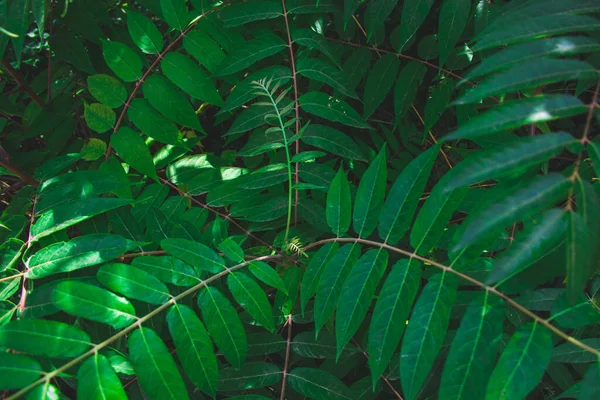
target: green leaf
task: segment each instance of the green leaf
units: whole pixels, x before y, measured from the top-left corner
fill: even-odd
[[[300,295],[301,307],[303,315],[305,310],[306,305],[311,297],[316,294],[319,282],[323,271],[339,248],[339,243],[327,243],[318,250],[312,257],[305,272],[304,272],[300,289]]]
[[[208,247],[200,243],[182,239],[165,239],[161,241],[161,247],[169,254],[189,264],[199,271],[207,271],[213,273],[223,272],[225,269],[225,262],[217,253]]]
[[[342,287],[350,271],[360,256],[360,245],[353,243],[344,246],[338,251],[333,256],[324,268],[319,282],[317,288],[314,310],[315,331],[316,335],[332,314],[338,302]]]
[[[17,36],[12,38],[13,49],[17,60],[17,67],[21,62],[25,38],[29,24],[29,0],[13,0],[8,5],[8,17],[6,21],[6,29]],[[6,33],[2,32],[3,36]]]
[[[193,108],[183,93],[163,77],[159,75],[150,75],[145,81],[143,88],[144,95],[151,105],[167,118],[181,125],[203,132],[197,117]]]
[[[176,348],[178,357],[183,367],[183,369],[194,385],[207,394],[214,396],[216,391],[219,373],[218,368],[217,359],[213,349],[213,344],[203,324],[192,309],[184,305],[175,304],[167,313],[167,323]]]
[[[465,123],[457,130],[444,137],[443,140],[469,139],[498,132],[517,128],[523,125],[542,122],[572,116],[586,112],[587,108],[581,101],[574,97],[567,95],[548,95],[519,100],[509,101],[471,119]]]
[[[81,154],[77,156],[76,161],[79,157],[84,160],[89,161],[93,161],[98,159],[104,155],[107,149],[107,144],[102,140],[95,138],[91,138],[83,147],[81,150]]]
[[[366,161],[366,160],[359,146],[349,137],[345,134],[335,129],[325,125],[315,124],[311,124],[304,130],[301,141],[312,146],[322,149],[339,156],[353,160]]]
[[[272,114],[273,110],[272,106],[268,106],[253,104],[253,105],[242,111],[238,116],[224,136],[229,136],[244,133],[265,124],[267,115]],[[280,137],[282,137],[281,133],[279,132]]]
[[[357,189],[354,207],[353,218],[353,228],[359,237],[368,238],[376,227],[380,217],[385,195],[387,174],[385,149],[384,147],[363,175]]]
[[[248,356],[253,356],[277,353],[286,349],[286,340],[279,334],[267,332],[260,332],[262,333],[248,334]]]
[[[154,331],[148,328],[141,327],[130,334],[127,344],[129,351],[129,358],[134,368],[140,384],[144,391],[150,399],[189,399],[186,387],[175,362],[159,335]]]
[[[134,43],[146,54],[159,54],[163,47],[163,40],[162,35],[151,20],[142,14],[141,14],[129,9],[127,12],[127,27],[130,35]]]
[[[596,362],[598,359],[596,355],[569,342],[566,342],[555,347],[554,348],[552,354],[551,362],[575,364],[573,363],[585,363]],[[580,339],[580,341],[591,348],[600,349],[600,339],[596,338],[588,338],[586,339]]]
[[[488,232],[495,232],[503,227],[551,207],[555,203],[567,197],[569,191],[572,187],[570,180],[559,173],[552,173],[544,176],[539,176],[534,179],[526,186],[508,195],[487,207],[482,213],[470,215],[464,223],[467,227],[462,235],[457,241],[452,250],[454,252],[467,246],[477,240],[481,240]]]
[[[600,21],[591,17],[579,15],[558,14],[530,18],[525,21],[516,21],[511,24],[504,24],[499,27],[492,25],[487,29],[479,33],[476,45],[470,48],[475,52],[503,45],[507,45],[512,43],[521,42],[535,38],[540,38],[564,33],[575,32],[584,32],[600,29]]]
[[[262,189],[277,185],[288,180],[288,172],[285,164],[272,164],[265,169],[258,170],[250,174],[242,176],[235,181],[236,187],[240,189]]]
[[[388,253],[381,249],[373,249],[368,251],[356,262],[343,286],[339,297],[336,314],[336,326],[337,360],[346,345],[354,335],[363,321],[370,307],[375,292],[387,266],[388,258]]]
[[[108,324],[112,326],[116,329],[121,329],[131,324],[136,321],[135,309],[128,300],[96,286],[74,281],[65,281],[58,283],[52,292],[51,298],[56,307],[69,314],[95,321]]]
[[[87,82],[89,93],[100,102],[111,108],[117,108],[124,104],[127,98],[127,91],[120,81],[108,75],[102,74],[88,76]]]
[[[535,59],[528,61],[522,62],[506,71],[497,73],[484,80],[472,89],[455,101],[455,104],[464,104],[473,103],[488,97],[499,95],[516,91],[520,91],[557,82],[593,78],[598,78],[598,73],[592,65],[584,62],[575,60],[553,59]]]
[[[600,313],[592,300],[583,295],[579,296],[573,304],[566,294],[561,296],[552,303],[550,320],[555,320],[557,324],[564,328],[579,328],[589,325],[600,324]]]
[[[166,77],[177,86],[194,98],[201,100],[214,105],[221,106],[223,102],[214,84],[205,71],[199,67],[196,62],[180,53],[171,52],[165,55],[161,63],[161,68]]]
[[[223,294],[216,289],[211,287],[206,287],[198,294],[198,305],[202,313],[203,319],[215,343],[225,358],[235,367],[239,368],[246,358],[247,350],[247,342],[245,330],[235,309]]]
[[[387,54],[379,59],[372,68],[366,80],[364,92],[364,109],[363,114],[365,118],[369,118],[384,100],[396,79],[400,65],[398,57],[394,54]]]
[[[205,32],[198,30],[192,30],[186,34],[183,40],[183,46],[185,50],[197,60],[203,66],[214,75],[219,70],[219,66],[226,56],[220,46]]]
[[[409,400],[414,400],[417,396],[431,369],[444,341],[450,317],[450,313],[456,297],[457,279],[445,271],[433,276],[428,282],[416,303],[413,310],[403,339],[400,360],[400,377],[405,396]]]
[[[132,265],[148,272],[156,277],[163,282],[172,284],[178,286],[188,287],[193,285],[199,283],[199,279],[191,266],[174,257],[168,256],[143,256],[134,258],[131,264]]]
[[[102,40],[102,50],[105,61],[114,73],[121,79],[126,82],[132,82],[138,80],[142,75],[142,61],[136,53],[127,46],[121,43],[113,41]]]
[[[187,5],[185,0],[160,0],[160,6],[165,20],[169,26],[173,29],[183,32],[188,24],[189,20],[188,10]]]
[[[323,35],[317,33],[310,29],[297,29],[292,32],[292,42],[311,49],[317,50],[330,59],[337,67],[341,68],[339,59],[339,55],[337,51],[328,40],[323,37]]]
[[[440,11],[438,30],[437,35],[438,39],[440,66],[444,64],[454,49],[454,47],[460,38],[467,24],[469,18],[471,6],[471,0],[444,0],[443,4]]]
[[[250,362],[244,364],[239,369],[230,367],[222,370],[219,380],[219,390],[227,392],[232,391],[249,390],[263,388],[277,384],[282,379],[282,372],[275,364],[262,362]]]
[[[223,253],[225,257],[236,263],[240,263],[244,262],[244,251],[241,247],[233,238],[229,237],[217,246],[219,250]]]
[[[263,262],[258,261],[254,261],[249,264],[249,271],[259,280],[268,285],[281,291],[287,295],[287,289],[282,279],[275,269]]]
[[[424,65],[416,61],[411,61],[402,69],[398,77],[394,91],[394,112],[396,116],[395,121],[395,127],[402,120],[410,107],[414,102],[417,93],[427,70]]]
[[[598,360],[595,360],[596,362],[588,368],[583,380],[578,400],[592,400],[600,396],[600,366]]]
[[[445,188],[449,190],[491,179],[496,179],[504,177],[518,171],[524,171],[534,166],[542,163],[559,154],[566,147],[575,144],[575,139],[567,133],[559,132],[527,137],[521,137],[506,144],[501,144],[482,151],[477,152],[454,167],[453,178]]]
[[[93,132],[103,133],[113,128],[116,121],[116,116],[114,111],[109,107],[100,103],[94,103],[89,105],[87,104],[84,105],[84,117],[87,125]]]
[[[26,261],[28,269],[25,276],[30,279],[37,279],[59,273],[72,271],[99,264],[108,261],[121,255],[137,246],[136,242],[130,241],[118,235],[104,234],[93,234],[91,235],[79,236],[67,242],[56,243],[46,247],[36,253]]]
[[[42,373],[42,369],[39,363],[35,360],[26,356],[18,354],[13,354],[5,352],[0,352],[0,389],[5,390],[20,389],[32,383],[38,379]]]
[[[410,310],[420,285],[421,271],[421,263],[412,259],[397,261],[386,279],[379,293],[369,328],[368,343],[369,363],[374,387],[389,363],[401,338],[404,331]]]
[[[444,366],[439,392],[440,397],[455,400],[477,398],[484,398],[487,382],[494,365],[497,353],[502,343],[502,334],[504,311],[501,302],[487,290],[477,296],[476,300],[470,305],[453,340],[452,345]]]
[[[266,295],[260,286],[254,280],[244,273],[232,272],[227,276],[227,285],[234,299],[263,327],[272,332],[275,328],[271,305]]]
[[[319,400],[323,399],[338,400],[349,400],[354,398],[352,392],[339,379],[327,372],[321,369],[299,367],[287,373],[287,382],[292,389],[307,397]]]
[[[20,279],[10,278],[8,277],[14,276],[20,278],[19,271],[11,268],[8,268],[0,273],[0,279],[4,279],[0,283],[0,300],[5,300],[9,298],[18,290]]]
[[[369,41],[373,35],[384,23],[387,18],[391,13],[399,0],[374,0],[369,2],[364,13],[365,25],[367,33],[367,41]],[[345,20],[346,25],[349,20]]]
[[[249,2],[233,4],[219,12],[219,16],[225,27],[236,27],[250,22],[277,18],[282,15],[282,11],[281,4],[274,1],[256,1],[254,2]]]
[[[168,289],[165,285],[152,275],[136,267],[126,264],[114,263],[102,266],[98,271],[96,276],[99,282],[106,287],[125,296],[148,303],[157,305],[166,303],[171,297]]]
[[[92,344],[90,338],[86,332],[67,324],[55,321],[36,319],[25,319],[23,320],[14,320],[5,325],[0,328],[0,345],[14,350],[20,352],[43,356],[68,358],[78,356],[90,349]]]
[[[400,24],[400,29],[399,36],[400,34],[399,44],[397,48],[398,51],[406,50],[405,46],[412,40],[417,30],[421,26],[428,14],[430,9],[434,2],[434,0],[407,0],[403,3]]]
[[[564,211],[560,209],[551,209],[542,214],[539,218],[531,222],[523,236],[522,240],[515,240],[515,243],[496,260],[495,260],[492,272],[487,277],[486,284],[493,284],[500,285],[532,265],[542,257],[556,247],[558,243],[562,241],[567,231],[568,221],[568,214]]]
[[[340,168],[328,189],[327,198],[326,214],[327,222],[335,235],[342,236],[349,230],[351,215],[351,199],[350,186],[342,168]]]
[[[247,209],[244,213],[243,211],[244,219],[251,222],[263,222],[272,221],[287,214],[289,202],[287,196],[279,196],[260,203],[259,205]],[[236,215],[242,215],[241,211],[240,213],[236,213]]]
[[[344,95],[358,100],[358,98],[355,92],[346,85],[346,78],[340,70],[332,66],[327,62],[318,58],[303,58],[296,63],[297,73],[304,76],[309,79],[324,83],[330,86]]]
[[[137,170],[141,173],[153,179],[158,182],[158,178],[150,152],[145,142],[138,133],[127,127],[121,127],[117,132],[111,136],[111,144],[117,154],[129,165]]]
[[[439,146],[432,146],[431,148],[422,153],[408,164],[402,171],[391,188],[383,207],[378,227],[379,237],[387,243],[395,244],[404,236],[410,225],[417,207],[419,203],[419,199],[424,190],[433,165],[438,154],[439,150]]]
[[[600,143],[594,142],[588,142],[586,149],[592,162],[593,167],[597,177],[600,176]]]
[[[508,398],[517,400],[526,398],[527,394],[539,383],[550,361],[552,353],[552,339],[549,332],[541,325],[529,323],[518,328],[507,344],[490,378],[486,394],[486,399]]]
[[[113,369],[108,359],[103,355],[95,352],[94,355],[82,363],[77,372],[77,398],[88,399],[127,399],[127,396],[120,381],[118,376]]]
[[[137,98],[131,102],[131,106],[128,110],[128,116],[138,129],[150,137],[162,143],[173,145],[183,145],[182,136],[176,125],[160,115],[145,99]]]
[[[360,115],[344,101],[331,97],[324,93],[320,92],[310,92],[301,96],[299,100],[300,107],[305,111],[309,113],[333,122],[338,122],[345,125],[359,128],[370,129],[370,127]]]
[[[576,298],[582,293],[590,276],[594,271],[596,262],[592,258],[590,248],[595,245],[590,242],[590,233],[583,219],[580,214],[570,211],[568,215],[567,244],[566,248],[567,252],[566,268],[567,274],[567,293],[571,302],[575,302]]]
[[[300,356],[308,358],[325,359],[336,359],[336,341],[335,337],[327,332],[322,332],[317,339],[313,331],[308,331],[306,332],[302,332],[295,335],[291,344],[291,350]],[[359,352],[357,348],[352,345],[347,345],[342,352],[342,359],[346,356],[350,356]]]
[[[216,76],[226,76],[238,72],[251,66],[256,62],[279,52],[288,47],[286,43],[282,41],[279,37],[271,33],[260,36],[256,39],[247,42],[226,56],[224,60],[220,64]]]

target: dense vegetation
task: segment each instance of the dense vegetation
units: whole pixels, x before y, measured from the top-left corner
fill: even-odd
[[[596,0],[258,0],[214,2],[207,0],[0,0],[0,115],[1,215],[0,224],[0,384],[2,398],[161,399],[209,398],[264,399],[600,399],[600,182],[599,88],[600,48],[600,2]]]

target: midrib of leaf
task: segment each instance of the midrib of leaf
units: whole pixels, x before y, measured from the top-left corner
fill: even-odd
[[[233,382],[250,378],[254,378],[268,376],[284,373],[281,371],[277,371],[277,372],[249,375],[241,376],[237,376],[233,378],[220,379],[220,382],[233,381]]]
[[[102,384],[100,384],[101,380],[101,378],[99,368],[98,357],[99,353],[95,353],[97,354],[94,354],[94,370],[96,377],[98,384],[99,382],[98,388],[101,394],[103,399],[107,399],[107,397],[105,394],[104,388]]]
[[[23,334],[28,334],[45,338],[49,338],[56,339],[60,341],[64,341],[69,342],[86,344],[87,345],[92,346],[95,344],[88,342],[84,341],[62,336],[55,336],[43,333],[28,331],[17,329],[11,329],[8,331]]]
[[[534,323],[533,326],[523,350],[520,353],[518,361],[513,368],[511,373],[506,380],[504,385],[503,385],[501,393],[506,393],[506,389],[510,384],[514,377],[518,368],[519,368],[524,358],[527,353],[532,342],[533,337],[538,325],[537,323]]]
[[[226,322],[217,303],[210,290],[206,290],[206,291],[210,297],[211,300],[214,305],[218,315],[230,339],[232,344],[234,344],[234,350],[237,356],[237,359],[240,360],[242,359],[240,354],[238,350],[238,347],[231,332],[229,328],[229,326]]]
[[[170,395],[172,399],[176,399],[178,397],[173,396],[173,394],[162,372],[162,369],[157,365],[156,360],[154,356],[154,354],[151,350],[150,346],[149,346],[143,331],[144,328],[140,326],[139,330],[144,344],[147,350],[153,365],[154,365],[155,369],[160,377],[163,384],[166,388]]]

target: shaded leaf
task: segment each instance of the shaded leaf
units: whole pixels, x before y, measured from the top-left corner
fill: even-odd
[[[89,76],[87,79],[89,93],[102,103],[112,108],[117,108],[124,104],[127,98],[127,92],[124,86],[116,79],[108,75],[102,74]]]
[[[260,286],[251,278],[244,273],[232,272],[227,276],[227,284],[230,291],[234,298],[251,316],[255,318],[257,322],[271,332],[275,329],[273,316],[270,303],[266,295]]]
[[[157,181],[158,179],[150,151],[144,141],[138,133],[127,127],[121,127],[117,132],[111,136],[111,144],[119,156],[128,164],[143,174]]]
[[[96,353],[82,363],[77,372],[77,397],[88,399],[127,399],[127,396],[120,381],[118,376],[113,369],[108,359],[102,354]]]
[[[309,113],[333,122],[338,122],[350,126],[361,128],[370,129],[370,127],[360,115],[344,101],[331,97],[324,93],[318,92],[310,92],[303,95],[299,98],[300,107],[305,111]]]
[[[212,273],[218,273],[225,270],[225,262],[217,253],[208,247],[200,243],[184,239],[165,239],[161,241],[161,247],[169,254],[184,261],[192,266],[197,270],[202,271],[208,271]]]
[[[236,50],[227,55],[224,60],[220,63],[217,73],[218,76],[226,76],[240,71],[251,66],[256,62],[260,60],[275,54],[287,48],[287,44],[274,34],[265,34],[256,39],[247,42]]]
[[[444,64],[454,49],[454,47],[461,36],[468,22],[471,6],[471,0],[445,0],[440,11],[438,30],[437,35],[439,39],[438,43],[440,56],[440,65]]]
[[[170,27],[181,32],[185,29],[189,21],[189,17],[188,12],[187,5],[185,0],[160,0],[160,6],[165,20]]]
[[[333,128],[324,125],[314,124],[310,124],[305,129],[302,136],[301,141],[315,147],[317,147],[339,156],[360,161],[366,161],[358,145],[349,137],[345,134]]]
[[[335,253],[339,250],[339,243],[327,243],[318,250],[312,257],[305,272],[304,272],[300,289],[300,297],[302,313],[304,314],[306,305],[311,297],[316,294],[318,286],[322,273]]]
[[[363,98],[364,104],[364,110],[363,114],[366,119],[379,107],[387,95],[393,84],[396,79],[400,65],[398,58],[395,54],[387,54],[379,59],[375,64],[370,71],[365,84],[364,94]]]
[[[337,68],[332,66],[325,61],[318,58],[303,58],[297,62],[297,73],[304,76],[309,79],[321,82],[326,84],[337,90],[344,95],[357,99],[358,98],[355,92],[347,86],[345,77],[341,71]]]
[[[121,79],[126,82],[132,82],[138,80],[142,75],[142,61],[136,53],[127,46],[119,42],[102,40],[102,50],[105,61],[114,73]]]
[[[135,257],[131,264],[150,273],[163,282],[172,284],[178,286],[183,286],[188,287],[193,285],[199,283],[199,279],[191,266],[180,260],[171,256],[143,256],[141,257]]]
[[[357,189],[354,207],[353,218],[353,227],[358,236],[364,238],[369,237],[376,227],[380,217],[385,195],[387,174],[385,149],[384,147],[363,175]]]
[[[249,271],[259,280],[268,285],[281,291],[287,295],[287,289],[282,279],[275,269],[263,262],[258,261],[254,261],[249,264]]]
[[[424,21],[428,14],[430,9],[433,4],[434,0],[406,0],[403,4],[400,25],[400,29],[399,36],[400,34],[399,44],[397,48],[398,52],[405,50],[405,46],[410,42],[418,29]]]
[[[257,389],[277,384],[282,379],[282,372],[275,364],[262,362],[251,362],[243,364],[239,369],[230,367],[222,370],[219,380],[219,391],[233,391]]]
[[[42,373],[42,369],[39,363],[35,360],[24,355],[1,352],[0,355],[0,389],[4,390],[19,389],[24,387],[32,383],[38,379]]]
[[[346,399],[346,400],[353,399],[353,394],[338,378],[321,369],[299,367],[287,373],[287,381],[290,387],[299,393],[309,398],[313,398],[318,400],[325,399],[337,400]]]
[[[132,10],[127,10],[127,27],[133,41],[144,53],[151,54],[159,54],[163,47],[163,40],[162,35],[151,20],[145,16]]]
[[[97,276],[98,281],[108,288],[116,292],[137,300],[152,304],[162,304],[168,301],[170,298],[169,290],[165,285],[152,275],[136,267],[126,264],[115,263],[102,266],[98,271]]]
[[[351,214],[351,196],[349,183],[342,168],[341,167],[332,182],[328,190],[327,198],[326,215],[328,225],[337,236],[342,236],[349,230]]]
[[[164,144],[179,145],[183,144],[181,133],[175,124],[165,118],[152,107],[147,100],[141,98],[137,98],[132,101],[128,111],[128,116],[138,129],[150,137]]]
[[[220,19],[222,20],[225,27],[236,27],[251,22],[276,18],[282,15],[281,5],[274,1],[261,1],[259,2],[252,2],[233,4],[230,6],[223,9],[219,14]]]

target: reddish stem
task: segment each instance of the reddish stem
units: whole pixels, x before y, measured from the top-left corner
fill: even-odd
[[[18,72],[11,66],[9,62],[5,59],[6,60],[2,60],[2,65],[6,70],[9,75],[16,81],[18,85],[24,92],[28,94],[31,99],[39,106],[43,109],[46,105],[45,102],[34,92],[24,80]]]
[[[286,383],[286,379],[288,371],[289,366],[290,354],[291,345],[292,327],[292,318],[291,314],[290,314],[286,323],[288,327],[287,332],[286,348],[286,352],[283,373],[283,378],[281,391],[280,400],[285,400]]]

